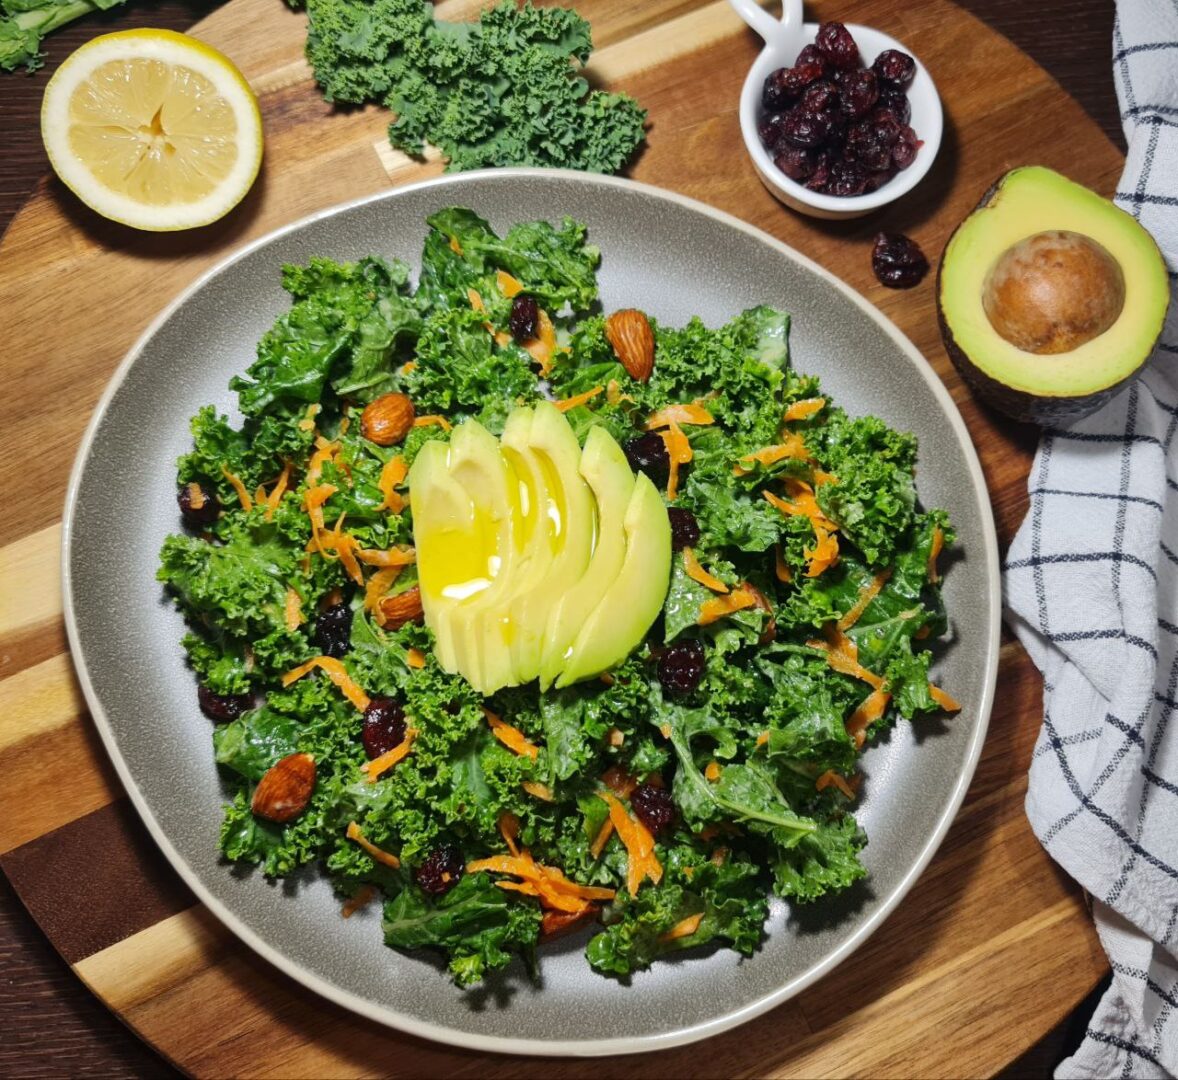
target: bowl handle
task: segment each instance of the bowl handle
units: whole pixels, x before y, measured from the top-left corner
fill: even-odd
[[[728,0],[731,6],[746,24],[756,32],[768,44],[782,49],[796,42],[796,51],[800,51],[803,22],[802,0],[783,0],[781,20],[776,19],[765,10],[754,0]]]

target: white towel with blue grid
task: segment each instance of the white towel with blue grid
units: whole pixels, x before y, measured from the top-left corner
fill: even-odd
[[[1050,854],[1092,895],[1095,923],[1113,970],[1113,983],[1090,1020],[1081,1048],[1058,1068],[1060,1077],[1164,1077],[1178,1075],[1178,440],[1178,304],[1173,304],[1159,347],[1141,377],[1097,413],[1062,429],[1045,431],[1029,479],[1031,508],[1006,558],[1005,592],[1008,620],[1044,676],[1044,720],[1031,764],[1026,809],[1033,828]],[[1129,153],[1115,200],[1152,232],[1168,263],[1173,288],[1178,279],[1178,1],[1173,0],[1119,0],[1113,47],[1116,84]]]

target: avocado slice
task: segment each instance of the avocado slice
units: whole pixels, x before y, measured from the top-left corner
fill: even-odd
[[[1014,418],[1048,424],[1089,414],[1113,396],[1147,360],[1162,329],[1170,297],[1168,275],[1160,253],[1150,234],[1130,215],[1088,189],[1045,167],[1022,167],[1001,176],[949,239],[938,270],[937,298],[940,327],[947,352],[960,373],[984,399]]]
[[[581,577],[559,596],[550,610],[540,665],[540,686],[546,690],[558,676],[570,655],[573,641],[587,617],[599,603],[606,584],[615,580],[621,570],[626,555],[626,541],[623,519],[635,486],[635,477],[621,448],[604,427],[596,426],[589,431],[581,457],[579,472],[591,488],[597,504],[597,533],[591,560]]]
[[[433,440],[421,448],[409,472],[410,496],[419,581],[425,621],[435,637],[435,650],[439,663],[448,672],[456,674],[458,667],[451,616],[455,605],[485,589],[490,583],[487,571],[489,555],[485,535],[477,528],[473,501],[449,474],[449,445]]]
[[[611,582],[602,584],[604,589],[597,604],[586,618],[572,646],[562,672],[556,682],[558,688],[600,673],[622,661],[639,644],[661,609],[669,586],[671,558],[671,538],[669,518],[661,496],[648,477],[641,473],[637,478],[623,518],[626,552],[621,569]]]
[[[527,566],[527,585],[512,598],[508,615],[513,631],[511,650],[517,679],[521,684],[539,676],[549,614],[556,599],[583,576],[591,558],[596,528],[596,509],[591,491],[579,472],[583,453],[576,436],[562,412],[543,401],[534,408],[524,459],[536,463],[547,495],[546,502],[537,507],[540,517],[536,529],[544,529],[546,542],[535,545],[535,559]]]
[[[455,657],[459,669],[477,690],[486,695],[501,687],[515,684],[510,651],[482,632],[485,613],[496,611],[510,591],[522,560],[519,480],[500,452],[499,441],[475,420],[466,420],[455,429],[450,439],[449,474],[473,501],[476,530],[489,551],[486,574],[491,583],[473,595],[457,602],[452,612]]]

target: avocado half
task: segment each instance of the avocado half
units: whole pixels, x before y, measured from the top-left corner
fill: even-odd
[[[937,280],[938,319],[946,350],[960,373],[981,397],[1015,419],[1050,425],[1092,413],[1113,396],[1145,364],[1163,328],[1170,297],[1169,280],[1162,256],[1150,234],[1130,215],[1088,189],[1045,167],[1022,167],[1003,175],[951,235],[940,262]]]

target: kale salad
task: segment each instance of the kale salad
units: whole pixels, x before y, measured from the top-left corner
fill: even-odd
[[[914,487],[916,440],[873,417],[850,417],[790,363],[788,313],[762,305],[719,325],[663,326],[636,309],[604,313],[597,297],[598,250],[577,221],[521,223],[499,236],[472,210],[454,207],[429,216],[416,286],[405,263],[377,257],[283,268],[291,305],[259,342],[256,362],[234,380],[241,425],[205,406],[192,420],[193,447],[177,463],[181,530],[164,542],[158,575],[189,624],[183,641],[228,797],[219,843],[225,858],[279,878],[316,863],[329,875],[347,914],[380,901],[389,947],[441,950],[458,985],[474,984],[518,954],[535,973],[538,946],[574,928],[588,928],[587,961],[604,975],[624,976],[669,953],[715,942],[750,955],[761,941],[771,896],[810,903],[863,879],[865,834],[854,818],[860,750],[892,723],[959,708],[929,677],[929,643],[946,632],[937,555],[955,539],[945,513],[920,507]],[[637,644],[605,670],[589,668],[568,685],[533,679],[482,693],[448,661],[431,625],[415,540],[415,461],[452,452],[463,430],[507,444],[518,413],[554,415],[576,444],[618,444],[622,484],[657,489],[670,551],[665,580],[642,583],[654,620],[635,628],[632,605],[602,582],[594,623],[603,639],[631,633]]]

